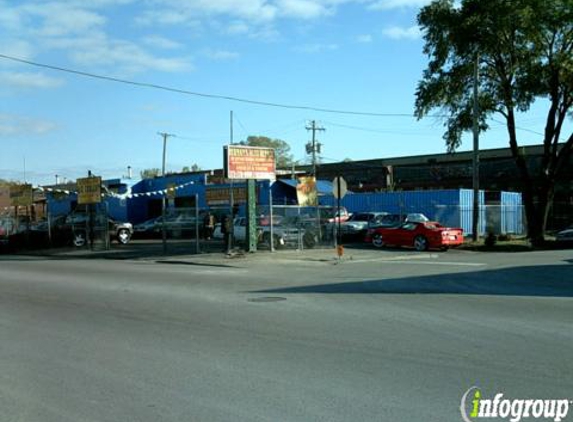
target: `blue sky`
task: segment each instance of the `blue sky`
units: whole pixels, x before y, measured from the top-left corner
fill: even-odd
[[[415,18],[425,0],[124,0],[0,1],[0,54],[65,68],[190,91],[301,106],[392,114],[413,114],[415,88],[427,62]],[[373,117],[267,107],[224,100],[199,97],[87,78],[0,59],[0,178],[23,179],[39,184],[53,183],[56,174],[71,179],[85,175],[88,169],[107,178],[123,176],[129,164],[137,175],[141,169],[161,166],[162,143],[157,131],[175,134],[168,144],[167,169],[175,171],[195,163],[206,169],[222,167],[222,146],[229,141],[229,113],[233,109],[235,142],[252,135],[263,135],[288,141],[295,159],[306,160],[304,145],[311,138],[304,126],[314,118],[327,130],[319,134],[325,162],[347,158],[362,159],[445,152],[441,122],[429,117],[419,122],[410,117]],[[492,122],[490,131],[480,139],[483,149],[507,146],[505,126]],[[543,107],[536,107],[519,119],[519,126],[541,133],[544,120]],[[538,143],[541,137],[530,132],[519,131],[521,144]],[[472,146],[469,133],[461,150]]]

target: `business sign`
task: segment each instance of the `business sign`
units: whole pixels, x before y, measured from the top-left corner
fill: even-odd
[[[14,185],[10,186],[10,201],[13,206],[31,206],[33,201],[33,196],[32,185],[28,184],[23,184],[19,185]]]
[[[216,205],[229,205],[231,202],[231,191],[230,187],[216,187],[208,186],[205,191],[206,201],[209,206]],[[244,186],[239,186],[237,187],[233,187],[233,203],[245,203],[247,200],[247,188]]]
[[[224,162],[225,176],[229,179],[266,179],[275,180],[276,165],[275,160],[275,150],[271,148],[243,146],[241,145],[229,145],[224,147]]]
[[[316,186],[316,177],[300,177],[296,188],[298,205],[301,206],[318,206],[318,198]]]
[[[101,177],[89,177],[85,178],[81,178],[76,180],[78,195],[78,204],[93,204],[101,202]]]

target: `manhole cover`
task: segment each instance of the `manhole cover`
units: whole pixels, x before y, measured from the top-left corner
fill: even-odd
[[[259,297],[255,298],[251,298],[247,300],[250,302],[273,302],[284,301],[287,299],[284,297]]]

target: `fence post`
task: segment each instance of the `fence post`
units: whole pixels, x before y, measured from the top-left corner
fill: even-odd
[[[273,202],[271,185],[269,185],[269,192],[270,210],[269,212],[270,216],[270,220],[269,224],[270,228],[270,248],[271,252],[275,252],[274,245],[274,232],[273,227],[274,223],[273,218]]]
[[[199,196],[200,195],[196,194],[194,195],[195,199],[195,253],[198,254],[200,253],[200,244],[199,240],[200,236],[199,227]]]

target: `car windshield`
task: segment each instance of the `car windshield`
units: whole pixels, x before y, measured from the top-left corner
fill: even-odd
[[[348,221],[352,221],[367,222],[371,220],[374,216],[373,214],[361,213],[356,213],[358,214],[353,214],[349,219]]]
[[[386,215],[381,219],[382,224],[396,224],[400,222],[401,220],[400,216],[398,215]]]

